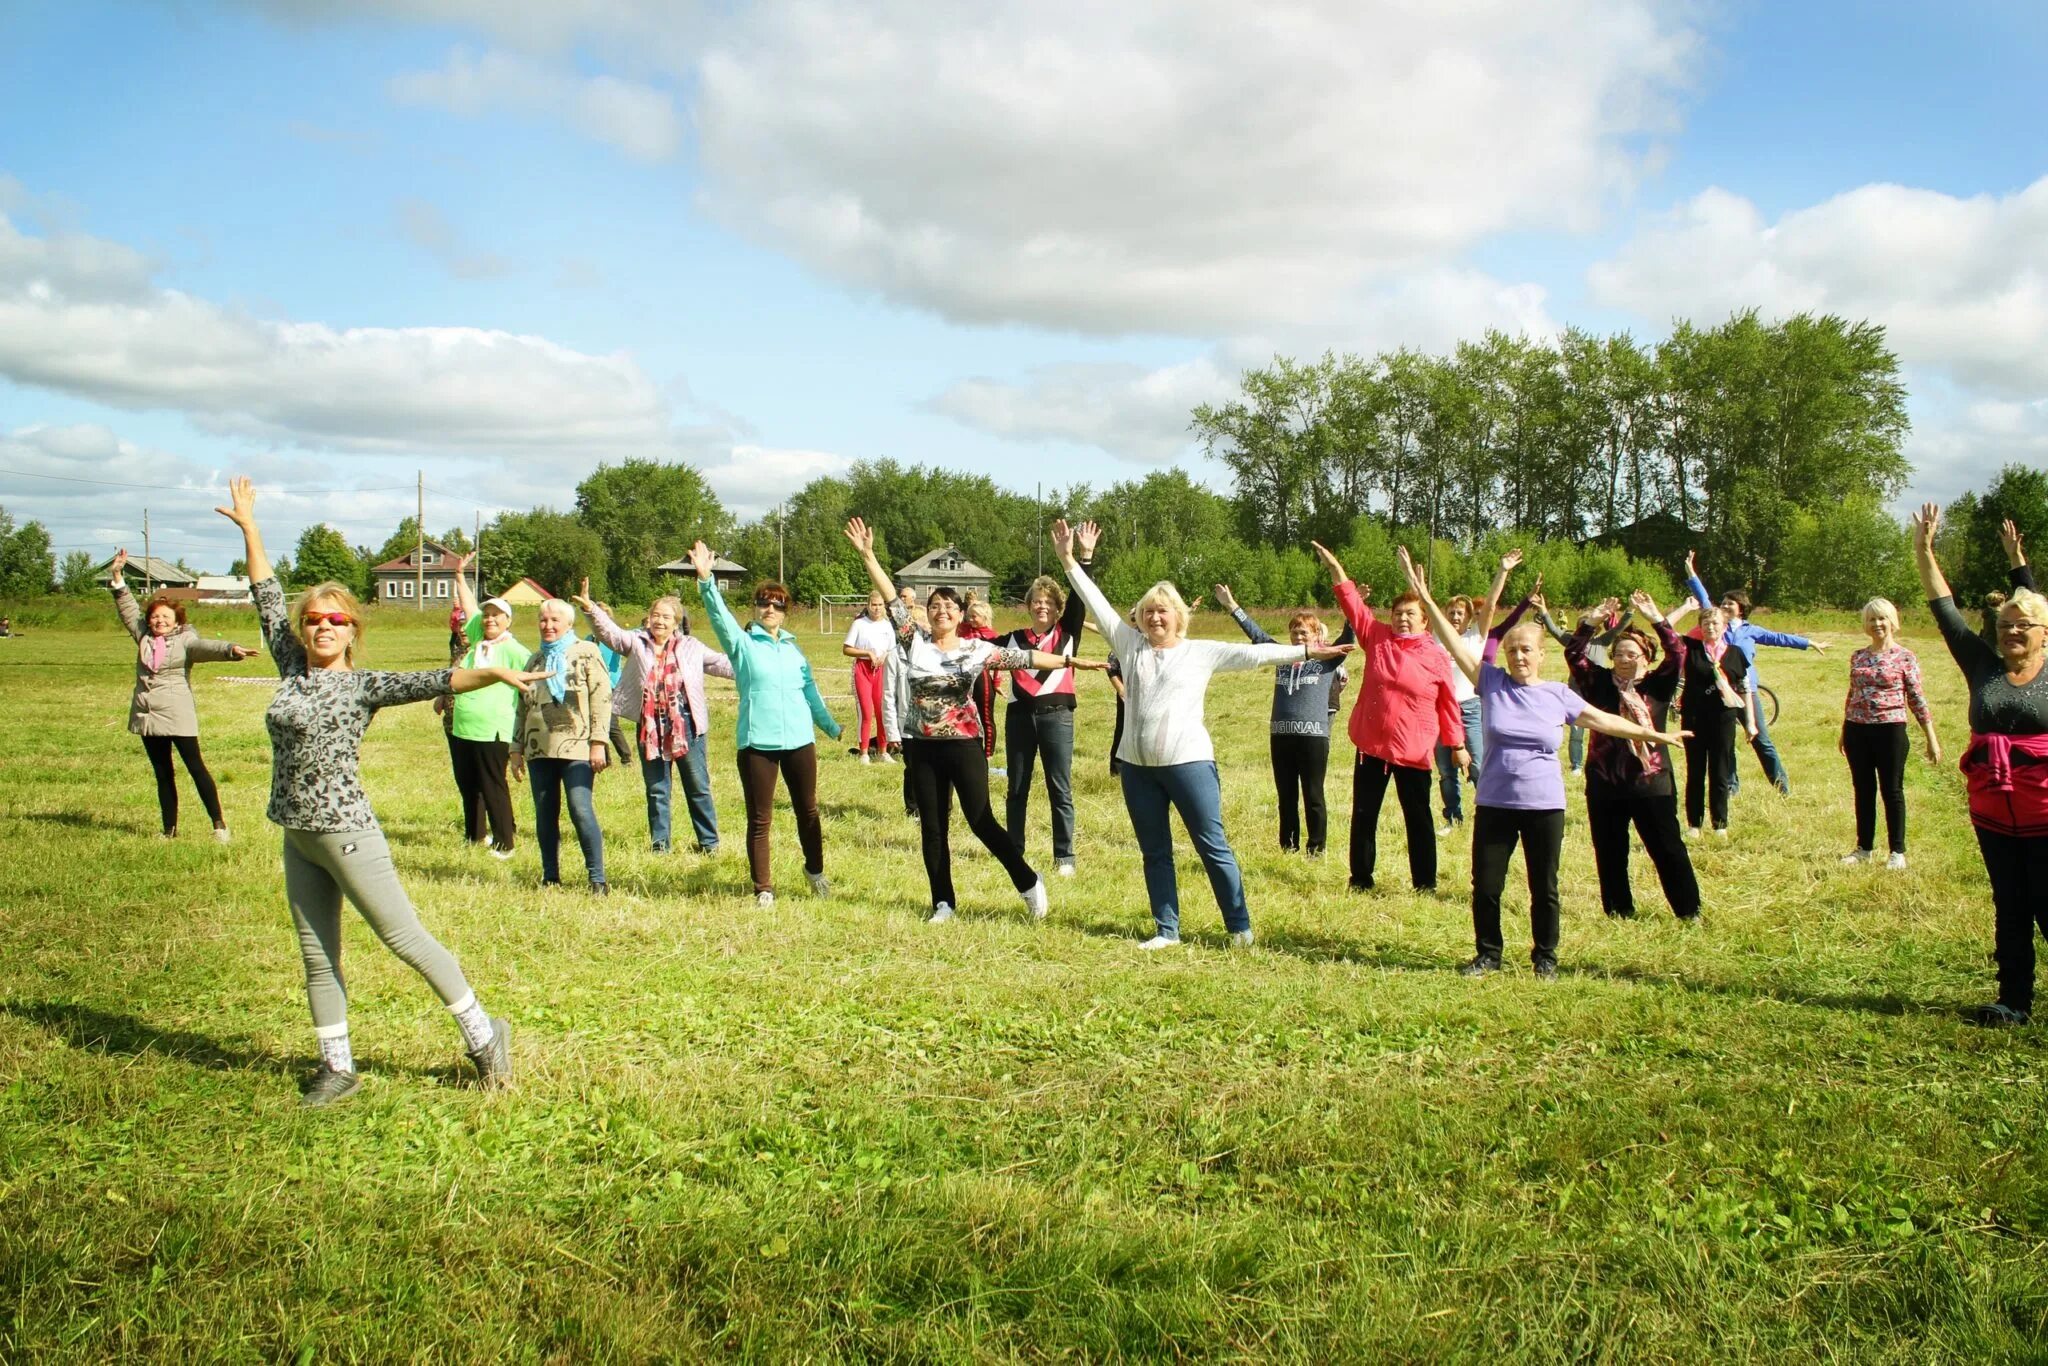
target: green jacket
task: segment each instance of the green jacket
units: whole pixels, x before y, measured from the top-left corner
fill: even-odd
[[[507,683],[494,683],[478,690],[453,696],[451,711],[453,736],[472,741],[511,741],[521,692]],[[487,646],[482,643],[482,612],[474,612],[464,622],[463,632],[471,644],[457,668],[520,667],[531,652],[508,631]]]
[[[742,629],[729,611],[714,581],[698,580],[699,593],[714,634],[731,662],[739,697],[735,747],[768,751],[796,750],[815,743],[814,725],[836,741],[842,730],[820,697],[809,664],[794,636],[785,630],[772,634],[757,622]]]

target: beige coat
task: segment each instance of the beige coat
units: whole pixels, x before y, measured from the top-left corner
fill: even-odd
[[[554,702],[545,680],[529,684],[523,691],[516,710],[513,734],[521,752],[529,759],[542,758],[588,761],[592,742],[606,744],[611,718],[612,686],[599,648],[587,640],[578,640],[568,647],[566,691],[562,703]],[[542,668],[543,651],[535,650],[524,665],[528,672]]]
[[[202,639],[189,624],[166,637],[162,667],[152,667],[152,641],[139,604],[124,584],[114,595],[122,622],[138,645],[129,726],[132,734],[155,737],[198,736],[198,723],[189,675],[194,664],[232,660],[232,642]]]

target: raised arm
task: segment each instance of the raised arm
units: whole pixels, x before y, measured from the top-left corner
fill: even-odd
[[[1499,603],[1513,570],[1523,562],[1524,555],[1522,549],[1516,548],[1501,556],[1496,574],[1483,601],[1478,607],[1478,627],[1482,636],[1489,634],[1499,607]]]
[[[1110,643],[1113,650],[1125,647],[1136,635],[1135,630],[1124,621],[1083,567],[1075,553],[1078,544],[1085,544],[1091,551],[1099,534],[1099,528],[1091,521],[1072,528],[1064,518],[1055,520],[1051,532],[1055,549],[1075,593],[1085,601],[1099,631]]]
[[[701,539],[693,544],[690,554],[701,602],[715,637],[737,666],[744,655],[746,644],[744,634],[723,599],[712,573],[715,557],[707,545]]]
[[[2010,586],[2014,588],[2035,589],[2037,585],[2024,553],[2022,536],[2015,522],[2006,518],[2001,524],[2001,544],[2008,560]]]
[[[571,599],[591,621],[593,632],[605,645],[620,655],[630,656],[634,654],[632,633],[626,632],[604,606],[589,597],[589,580],[581,579],[580,592]]]
[[[454,574],[456,603],[463,615],[465,622],[480,618],[479,604],[466,572],[459,570]],[[588,582],[585,578],[583,590],[587,595]]]
[[[1249,617],[1237,603],[1229,585],[1224,582],[1212,585],[1212,593],[1220,607],[1227,611],[1249,640],[1256,644],[1274,644],[1274,638]]]
[[[1715,601],[1708,592],[1697,571],[1695,552],[1689,549],[1685,556],[1686,587],[1700,609]],[[1674,618],[1680,615],[1674,611]]]
[[[1686,646],[1647,591],[1639,589],[1631,594],[1631,612],[1640,614],[1652,624],[1663,650],[1662,656],[1650,673],[1651,678],[1676,677],[1682,675]]]
[[[140,608],[126,584],[123,574],[127,560],[127,553],[125,549],[118,550],[110,568],[110,585],[119,618],[133,639],[140,642],[146,631]]]
[[[1424,573],[1414,562],[1406,547],[1400,545],[1397,549],[1398,561],[1410,587],[1419,597],[1435,634],[1457,666],[1471,682],[1477,684],[1481,663],[1472,653],[1469,645],[1453,627],[1430,593]]]
[[[1568,643],[1569,637],[1557,623],[1550,613],[1546,597],[1539,592],[1530,594],[1529,603],[1537,613],[1539,621],[1547,633],[1561,646]]]
[[[233,522],[241,529],[245,544],[246,571],[252,583],[274,577],[274,570],[265,550],[253,514],[254,494],[252,481],[247,476],[235,476],[229,481],[230,507],[216,507],[216,511]]]
[[[880,563],[874,552],[874,531],[858,516],[849,519],[843,532],[860,555],[873,587],[882,594],[885,602],[894,603],[898,597],[891,577]]]
[[[1359,586],[1352,581],[1345,568],[1334,554],[1319,542],[1311,541],[1312,550],[1331,575],[1337,604],[1345,616],[1347,627],[1359,641],[1365,640],[1374,619],[1367,602],[1371,592],[1370,586]]]

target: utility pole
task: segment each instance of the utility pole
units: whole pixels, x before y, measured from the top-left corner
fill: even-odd
[[[1044,571],[1043,560],[1043,550],[1046,534],[1041,482],[1034,485],[1034,498],[1039,520],[1039,524],[1035,538],[1036,556],[1036,573],[1042,577]]]
[[[145,599],[153,593],[152,572],[153,567],[150,555],[150,530],[148,509],[143,510],[143,524],[145,552],[144,561],[145,585]]]
[[[479,604],[483,599],[483,588],[481,578],[481,514],[479,509],[475,514],[475,530],[473,538],[472,565],[474,584],[474,595]]]
[[[777,581],[787,584],[784,561],[784,528],[786,520],[785,505],[779,503],[776,510],[777,520],[778,550],[778,568]]]
[[[426,596],[424,590],[424,528],[423,505],[423,471],[416,471],[417,481],[416,525],[416,543],[415,558],[418,609],[424,611],[426,604]]]

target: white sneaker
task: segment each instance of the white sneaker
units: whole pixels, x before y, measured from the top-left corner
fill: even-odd
[[[860,757],[860,762],[864,765],[871,764],[873,761],[871,754],[867,751],[863,750]]]
[[[1902,853],[1893,852],[1889,855],[1886,864],[1887,869],[1897,871],[1905,870],[1907,866],[1906,856]]]
[[[1178,947],[1180,943],[1177,937],[1171,938],[1161,935],[1156,935],[1137,946],[1143,951],[1154,951],[1172,947]]]
[[[1688,842],[1697,842],[1701,837],[1701,831],[1699,827],[1689,826],[1685,828],[1684,839]]]
[[[757,893],[755,897],[756,908],[771,908],[775,903],[775,895],[772,890],[765,890]]]
[[[231,832],[226,826],[212,828],[212,836],[216,843],[227,846],[231,841]]]
[[[1006,768],[993,767],[989,769],[990,777],[1007,779],[1007,772]]]
[[[500,849],[493,847],[489,851],[492,858],[502,861],[507,861],[515,858],[515,851],[511,849]]]
[[[1254,944],[1254,934],[1250,928],[1242,931],[1232,932],[1229,937],[1229,942],[1232,948],[1248,948]]]
[[[953,907],[945,902],[938,902],[935,906],[926,923],[933,924],[939,924],[948,922],[954,919],[955,913]]]
[[[1047,916],[1049,909],[1049,900],[1046,886],[1041,878],[1032,887],[1021,894],[1025,904],[1035,920],[1042,920]]]
[[[1076,865],[1074,859],[1060,860],[1056,866],[1056,874],[1063,878],[1071,878],[1076,876]]]
[[[1439,838],[1443,838],[1449,836],[1452,832],[1454,827],[1452,822],[1445,820],[1436,827],[1435,835]]]
[[[814,873],[806,872],[806,877],[813,894],[822,898],[830,896],[830,884],[824,873]]]
[[[897,761],[896,757],[885,750],[880,753],[879,762],[886,765],[894,765]]]
[[[1871,851],[1859,848],[1842,857],[1840,861],[1842,865],[1849,866],[1865,864],[1869,862],[1872,856]]]
[[[1713,828],[1713,834],[1716,839],[1726,840],[1729,836],[1729,829],[1725,826]]]

